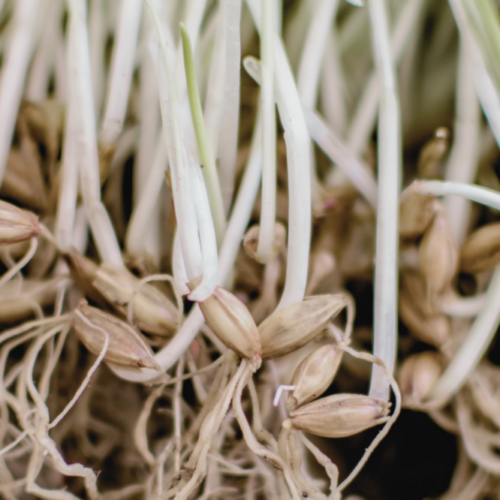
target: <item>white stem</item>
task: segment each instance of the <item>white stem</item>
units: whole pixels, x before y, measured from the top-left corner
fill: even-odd
[[[193,0],[190,4],[186,14],[185,21],[186,29],[189,35],[190,41],[194,50],[197,45],[200,29],[208,0]],[[182,50],[181,42],[179,42],[178,52],[181,60],[180,54]]]
[[[401,155],[399,105],[396,89],[396,84],[390,44],[385,0],[369,0],[368,4],[372,28],[374,55],[381,91],[378,131],[378,157],[379,187],[377,212],[376,255],[374,286],[375,290],[374,311],[374,333],[373,354],[383,360],[389,371],[393,371],[395,362],[397,334],[397,300],[398,266],[397,262],[399,237],[398,230],[400,175],[400,161]],[[369,396],[388,401],[390,383],[382,368],[374,364],[372,374]]]
[[[104,61],[108,30],[107,31],[106,14],[107,6],[106,2],[100,1],[90,1],[89,26],[89,49],[91,65],[92,82],[94,105],[95,116],[100,116],[104,92],[106,71]]]
[[[425,24],[424,7],[419,12],[418,20],[416,24],[405,51],[405,56],[400,62],[398,70],[399,76],[399,87],[403,136],[405,131],[413,124],[414,120],[415,108],[418,104],[419,84],[419,77],[421,58],[420,60],[421,48],[421,41],[424,34]],[[438,26],[435,31],[438,31]]]
[[[350,126],[347,141],[348,147],[357,155],[361,154],[374,127],[381,94],[381,83],[376,70],[370,77],[366,85],[358,105]],[[418,24],[419,12],[423,5],[423,0],[409,0],[402,8],[395,25],[394,32],[391,39],[390,51],[394,65],[398,65],[409,41],[412,38],[415,28]]]
[[[447,166],[445,178],[450,181],[469,183],[473,182],[475,177],[479,151],[481,114],[472,74],[473,69],[469,48],[461,39],[460,52],[456,97],[456,115],[454,131],[454,139]],[[446,215],[451,232],[457,245],[461,246],[465,240],[469,229],[469,224],[471,205],[467,198],[450,196],[446,198],[445,203]]]
[[[232,204],[234,193],[238,143],[240,96],[241,49],[240,42],[241,7],[242,0],[227,0],[226,13],[227,25],[225,66],[224,93],[224,106],[220,126],[220,134],[218,139],[219,163],[221,186],[226,213],[228,213]]]
[[[469,25],[467,17],[460,0],[448,0],[461,34],[462,41],[466,44],[470,53],[472,65],[472,73],[476,89],[481,105],[498,144],[500,144],[500,97],[494,84],[483,56],[477,42]]]
[[[283,37],[287,55],[294,72],[297,69],[308,28],[310,21],[313,2],[307,0],[304,0],[297,2],[298,4],[291,18],[286,25]]]
[[[255,130],[248,162],[226,231],[223,244],[219,256],[219,284],[223,285],[232,270],[244,233],[249,221],[259,186],[262,167],[262,146],[260,121],[257,117],[257,124]],[[203,316],[197,304],[180,329],[168,345],[155,355],[155,359],[163,369],[167,370],[175,364],[189,346],[198,333],[204,322]],[[138,374],[122,370],[114,370],[117,375],[124,379],[137,382],[145,382],[158,377],[158,372],[143,369],[143,374]]]
[[[142,4],[141,0],[122,0],[120,12],[115,33],[115,42],[112,59],[107,100],[103,123],[98,139],[104,144],[111,144],[115,143],[122,129],[128,104],[135,52],[141,18]]]
[[[288,184],[289,202],[288,227],[288,250],[286,278],[283,294],[278,305],[278,310],[302,300],[306,289],[311,235],[311,195],[310,138],[302,111],[300,100],[281,40],[277,38],[275,54],[278,110],[283,127],[287,153]]]
[[[139,257],[146,251],[147,237],[151,229],[151,217],[155,212],[155,208],[158,204],[164,180],[164,176],[168,166],[167,148],[163,137],[159,136],[152,166],[138,202],[137,206],[133,212],[127,229],[126,242],[125,240],[127,252],[132,256]],[[153,220],[153,224],[157,222]]]
[[[57,38],[56,47],[54,48],[55,54],[55,66],[54,70],[55,90],[55,98],[61,102],[67,102],[67,66],[66,62],[68,49],[65,45],[64,35],[60,29],[57,34]]]
[[[240,91],[240,75],[241,55],[240,44],[241,0],[221,0],[219,14],[220,18],[207,95],[205,110],[205,120],[210,142],[211,149],[214,153],[218,151],[221,188],[226,213],[229,213],[234,191],[235,170],[237,149],[238,134]]]
[[[451,397],[462,387],[478,364],[490,343],[500,323],[500,267],[497,267],[494,273],[488,288],[485,305],[473,323],[466,339],[462,343],[445,371],[438,380],[428,396],[428,400],[444,401]]]
[[[84,202],[94,239],[100,255],[104,262],[119,267],[123,266],[120,250],[112,224],[106,211],[100,200],[100,179],[96,137],[96,126],[94,112],[86,20],[86,5],[84,0],[69,0],[70,13],[69,40],[69,47],[72,63],[70,85],[74,85],[78,104],[76,111],[77,117],[77,142],[81,185]]]
[[[335,16],[338,4],[338,0],[317,0],[313,9],[311,19],[305,41],[298,70],[298,77],[297,86],[299,95],[303,106],[312,111],[316,107],[319,79],[324,59],[324,55],[328,38],[328,34],[332,21]],[[315,206],[322,202],[320,182],[316,167],[316,160],[313,147],[309,142],[311,175],[312,197],[312,201]]]
[[[277,188],[276,167],[276,118],[274,88],[274,39],[275,33],[273,19],[274,2],[270,0],[261,0],[262,23],[261,38],[261,92],[262,112],[261,116],[263,132],[262,136],[263,144],[263,165],[261,199],[261,209],[258,245],[256,255],[260,262],[268,262],[273,258],[274,242],[274,233],[276,214],[276,192]]]
[[[298,70],[297,82],[297,86],[303,105],[310,110],[314,109],[316,104],[318,91],[319,79],[327,46],[329,32],[338,7],[338,0],[318,0],[313,8],[312,17],[306,37]]]
[[[204,116],[208,139],[212,153],[216,156],[217,150],[221,115],[224,95],[223,94],[224,85],[223,81],[224,77],[224,50],[226,30],[225,28],[224,5],[221,0],[216,17],[217,16],[215,41],[210,68],[204,111]]]
[[[172,264],[174,280],[178,291],[181,295],[186,295],[190,293],[188,286],[189,280],[184,262],[180,240],[178,231],[176,231],[173,239],[173,243]]]
[[[223,245],[220,252],[219,261],[219,282],[222,286],[226,281],[233,268],[233,265],[237,255],[243,235],[250,219],[254,202],[256,197],[261,177],[262,167],[262,131],[261,122],[259,118],[260,112],[258,108],[252,144],[244,175],[242,179],[239,191],[232,210],[231,215],[226,231]]]
[[[23,91],[25,78],[33,48],[33,34],[36,22],[39,2],[35,0],[17,0],[11,22],[12,35],[1,70],[0,83],[0,185],[4,175],[20,102]]]
[[[202,302],[208,299],[212,294],[217,286],[219,270],[218,261],[216,236],[207,193],[200,166],[196,165],[191,167],[191,175],[193,190],[193,202],[195,206],[202,250],[203,262],[203,274],[202,281],[188,297],[192,301]]]
[[[74,87],[70,86],[68,90],[68,99],[66,105],[66,115],[63,148],[62,166],[60,173],[60,181],[55,234],[56,240],[60,249],[64,251],[70,249],[72,245],[72,238],[78,192],[78,174],[77,129],[77,98]],[[71,79],[70,69],[73,67],[70,60],[72,54],[68,49],[67,54],[68,58],[67,63],[68,79]]]
[[[29,100],[34,101],[40,101],[46,98],[48,90],[50,77],[54,67],[55,57],[55,48],[60,35],[61,24],[62,4],[62,0],[55,0],[50,2],[46,9],[46,15],[43,21],[44,26],[40,42],[39,43],[31,67],[26,87],[25,97]]]
[[[441,181],[416,181],[413,185],[418,192],[429,194],[436,196],[450,196],[448,195],[462,196],[468,199],[495,209],[500,211],[500,192],[472,184]]]
[[[150,0],[145,0],[153,16],[160,47],[161,54],[154,54],[153,58],[156,64],[163,129],[167,146],[171,175],[172,189],[178,229],[184,261],[189,280],[202,276],[202,258],[195,209],[192,202],[192,192],[189,179],[187,154],[183,140],[181,122],[180,105],[177,93],[177,84],[173,71],[173,54],[166,45],[164,30]]]
[[[72,244],[74,248],[82,254],[84,254],[88,245],[88,221],[87,217],[86,212],[83,206],[81,206],[76,209],[75,219],[72,238]]]
[[[161,142],[167,163],[165,142],[161,129],[161,121],[157,83],[154,62],[147,47],[154,29],[151,18],[147,13],[142,18],[142,29],[143,33],[140,44],[144,48],[140,59],[139,76],[140,80],[139,93],[139,138],[133,173],[133,185],[132,200],[134,209],[137,209],[148,183],[148,177],[156,160],[155,153]],[[142,241],[135,247],[134,252],[145,252],[153,257],[154,261],[159,265],[161,257],[160,238],[160,206],[157,202],[151,209],[147,218],[150,222],[147,226],[147,230]],[[159,189],[158,194],[164,184],[161,178],[159,186],[153,186]]]
[[[342,135],[344,131],[346,122],[346,104],[344,94],[345,87],[344,76],[344,71],[340,57],[336,30],[336,26],[332,26],[329,32],[326,50],[324,66],[322,74],[321,87],[321,100],[323,112],[328,122],[336,133]]]
[[[274,56],[278,110],[283,128],[287,152],[288,185],[289,199],[288,234],[288,256],[285,285],[278,309],[299,302],[303,299],[307,282],[311,233],[311,196],[310,139],[302,110],[302,107],[294,79],[281,39],[276,35]],[[260,3],[255,0],[247,0],[256,28],[260,33]]]
[[[460,318],[465,318],[477,316],[481,311],[483,309],[486,302],[487,294],[481,294],[470,297],[465,297],[453,296],[443,302],[441,306],[441,311],[450,316]]]
[[[158,147],[158,140],[164,142],[160,127],[160,114],[158,92],[154,62],[149,51],[145,49],[139,70],[140,85],[139,90],[139,101],[140,105],[139,114],[139,139],[133,174],[133,204],[135,208],[139,204],[148,179],[149,173],[153,167],[155,155]],[[141,39],[141,44],[147,46],[154,28],[150,15],[143,15],[143,35]]]
[[[182,39],[184,68],[188,93],[190,113],[191,120],[186,119],[192,127],[190,133],[194,132],[196,139],[196,150],[192,151],[193,156],[198,157],[203,170],[203,175],[210,202],[210,208],[216,231],[218,243],[221,243],[224,235],[226,224],[223,202],[217,171],[213,156],[207,136],[207,131],[205,126],[196,78],[194,63],[189,35],[186,30],[181,24],[181,33]]]
[[[211,15],[208,19],[205,19],[205,25],[200,35],[199,44],[193,48],[197,78],[200,99],[202,106],[206,105],[207,88],[213,59],[215,42],[219,26],[218,21],[218,12]],[[243,16],[241,23],[250,24],[253,30],[253,23]]]

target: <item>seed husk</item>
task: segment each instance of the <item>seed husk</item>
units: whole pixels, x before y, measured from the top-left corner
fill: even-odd
[[[26,240],[39,235],[41,228],[38,219],[33,213],[21,209],[10,203],[0,200],[0,246],[7,245]]]
[[[411,270],[406,270],[401,273],[399,294],[398,298],[399,308],[399,314],[403,322],[407,327],[412,335],[418,339],[431,345],[440,346],[450,338],[450,326],[448,318],[444,314],[436,312],[430,310],[425,295],[425,284],[419,273]]]
[[[0,196],[12,199],[29,208],[36,210],[46,210],[47,200],[46,188],[38,162],[31,158],[18,149],[12,148],[9,153],[4,178],[0,190]]]
[[[351,394],[338,394],[319,399],[290,412],[291,426],[296,429],[305,431],[318,436],[333,438],[347,437],[388,421],[390,403],[363,395]]]
[[[404,403],[408,405],[415,405],[421,403],[430,391],[439,377],[442,371],[440,360],[438,354],[432,351],[427,351],[407,357],[399,369],[398,379]]]
[[[288,394],[286,405],[288,410],[292,411],[305,404],[322,395],[326,389],[330,386],[336,374],[342,358],[343,351],[333,344],[329,344],[321,347],[306,357],[297,367],[295,371],[290,385],[295,386],[294,390]]]
[[[346,296],[342,294],[332,294],[306,297],[300,302],[276,311],[260,324],[258,328],[262,345],[262,355],[264,359],[269,359],[282,356],[302,347],[321,333],[327,325],[348,303]]]
[[[460,271],[472,274],[493,269],[500,261],[500,223],[497,222],[485,225],[470,235],[463,245],[460,254]]]
[[[241,357],[251,360],[255,360],[257,368],[260,366],[260,360],[262,353],[261,342],[256,324],[248,309],[235,295],[220,287],[216,287],[215,291],[205,302],[198,303],[208,325],[216,336],[228,347],[238,354]]]
[[[446,127],[439,127],[435,132],[433,138],[428,141],[421,150],[418,161],[417,169],[421,177],[426,178],[435,178],[438,173],[438,168],[441,161],[448,149],[450,132]]]
[[[65,108],[64,104],[52,99],[36,102],[31,102],[24,100],[21,105],[18,119],[18,124],[29,134],[29,138],[36,142],[42,143],[45,147],[49,173],[56,162],[58,152],[60,145],[60,136],[62,132],[64,121]],[[21,125],[19,122],[25,122]]]
[[[138,328],[150,334],[162,336],[172,336],[177,330],[176,318],[177,312],[175,307],[168,298],[153,286],[147,283],[137,289],[140,280],[125,269],[120,269],[108,264],[102,263],[97,270],[92,285],[118,312],[125,316],[127,312],[127,306],[133,295],[134,290],[138,290],[134,297],[133,312],[133,318]]]
[[[458,252],[450,230],[444,213],[441,210],[435,217],[432,223],[427,229],[425,234],[420,244],[418,257],[419,263],[419,270],[426,283],[427,295],[430,305],[442,294],[446,291],[457,271],[458,263]]]
[[[33,278],[41,278],[47,275],[58,256],[58,252],[57,248],[52,241],[50,241],[46,238],[41,238],[38,243],[38,246],[35,254],[28,264],[29,276]],[[53,231],[54,225],[53,218],[46,217],[42,220],[44,225],[49,231]]]
[[[156,362],[150,349],[141,337],[140,333],[135,330],[127,323],[97,308],[90,306],[83,300],[73,314],[73,321],[72,325],[78,336],[87,349],[94,354],[99,355],[103,348],[106,339],[105,332],[109,337],[109,345],[103,360],[115,366],[135,371],[141,368],[147,368],[162,371],[161,367]]]
[[[400,200],[400,206],[399,227],[400,235],[403,240],[411,241],[421,236],[425,231],[431,222],[435,214],[436,206],[436,200],[434,196],[420,193],[410,186],[402,194]]]
[[[93,285],[96,275],[99,266],[73,248],[64,254],[63,257],[69,269],[72,278],[78,287],[84,294],[87,297],[102,307],[107,306],[107,301],[103,296]]]
[[[16,280],[11,280],[4,284],[0,289],[0,322],[5,323],[17,321],[28,318],[33,315],[38,305],[42,308],[53,304],[55,299],[58,286],[61,281],[59,277],[48,280],[43,280],[23,279],[21,290],[19,290],[19,282]]]
[[[334,256],[329,252],[320,250],[312,254],[310,258],[310,273],[306,290],[306,294],[312,293],[321,283],[325,278],[333,272],[336,266],[336,262]]]
[[[420,272],[411,268],[403,268],[400,273],[399,284],[401,292],[409,297],[413,302],[415,307],[421,314],[426,316],[439,310],[438,308],[433,308],[434,304],[429,304],[426,292],[426,284]]]
[[[260,261],[257,255],[257,250],[259,239],[260,225],[254,225],[249,229],[245,235],[243,243],[245,251],[249,257],[265,265],[268,261]],[[269,260],[273,260],[286,246],[286,230],[284,225],[279,222],[275,222],[273,248],[273,254]]]

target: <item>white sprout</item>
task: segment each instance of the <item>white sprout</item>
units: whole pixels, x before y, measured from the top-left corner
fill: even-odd
[[[260,262],[269,262],[273,257],[275,218],[276,220],[276,192],[277,188],[276,169],[276,118],[274,88],[274,39],[275,33],[273,19],[273,13],[275,2],[270,0],[261,0],[262,25],[261,36],[261,91],[262,111],[261,115],[263,132],[262,136],[263,144],[263,162],[261,200],[261,210],[259,232],[259,238],[256,255]]]
[[[480,134],[480,109],[472,74],[473,70],[470,51],[467,45],[462,40],[460,46],[459,68],[457,82],[456,109],[456,117],[453,135],[454,137],[453,144],[446,169],[446,180],[457,182],[472,183],[475,177],[479,150]],[[469,226],[471,204],[466,198],[449,196],[445,201],[446,217],[455,242],[459,247],[465,240]]]
[[[390,44],[385,0],[369,0],[368,5],[372,28],[374,54],[381,92],[378,131],[378,192],[375,275],[374,280],[375,295],[374,314],[374,339],[373,353],[382,360],[390,372],[394,369],[397,335],[397,300],[398,266],[397,261],[399,237],[398,226],[401,155],[399,105],[396,89],[396,84]],[[389,381],[383,369],[377,365],[373,365],[369,396],[388,401],[389,395]]]
[[[338,5],[338,0],[322,0],[317,2],[314,6],[299,65],[297,75],[297,88],[303,107],[309,110],[315,109],[318,93],[320,75],[323,64],[326,47],[328,40],[328,35],[332,21],[335,17]],[[321,203],[320,183],[316,169],[316,163],[313,147],[310,148],[312,191],[313,204]]]
[[[460,31],[462,42],[466,44],[470,54],[472,66],[471,70],[480,102],[489,124],[498,144],[500,144],[500,96],[488,69],[486,62],[475,38],[463,5],[460,0],[449,0],[450,6],[455,17],[456,22]]]
[[[127,251],[130,255],[138,257],[142,255],[147,249],[152,226],[157,223],[159,226],[159,211],[158,207],[160,194],[163,186],[164,177],[168,164],[167,150],[164,138],[160,135],[158,139],[152,165],[143,188],[136,207],[132,214],[127,230],[126,239],[126,247]]]
[[[34,101],[40,101],[46,98],[48,90],[51,73],[55,65],[56,55],[56,47],[61,35],[61,28],[62,0],[54,0],[43,6],[46,12],[42,22],[44,26],[40,41],[35,53],[27,81],[25,95],[27,100]]]
[[[374,128],[381,91],[381,85],[378,74],[375,70],[367,82],[357,108],[352,119],[347,138],[347,144],[349,148],[354,154],[358,155],[362,152],[371,133]],[[415,29],[419,18],[419,12],[425,3],[421,0],[410,0],[401,7],[401,11],[396,21],[391,41],[390,53],[394,64],[398,64]]]
[[[32,52],[34,27],[37,19],[38,0],[17,0],[15,4],[12,22],[12,37],[8,45],[4,62],[1,69],[0,82],[0,126],[0,184],[3,179],[20,102],[24,86],[23,84]]]
[[[306,289],[311,233],[311,179],[310,156],[310,139],[305,121],[299,96],[281,39],[275,34],[275,51],[274,58],[278,109],[281,121],[285,132],[284,136],[287,149],[288,184],[289,198],[288,239],[288,257],[285,287],[277,309],[302,301]],[[260,32],[260,3],[255,0],[247,0],[256,27]]]
[[[71,77],[68,81],[69,85],[73,85],[76,96],[77,108],[75,112],[77,116],[77,147],[79,162],[80,179],[84,202],[94,239],[102,260],[107,263],[120,267],[123,265],[120,249],[110,219],[100,199],[100,177],[96,135],[96,125],[94,112],[86,20],[86,6],[83,0],[69,0],[70,16],[68,39],[69,49],[73,61]]]
[[[323,113],[328,122],[336,133],[343,134],[347,119],[346,115],[345,82],[344,71],[340,57],[337,30],[335,25],[332,25],[329,32],[328,36],[321,82],[320,95]]]
[[[202,260],[195,209],[191,201],[193,197],[188,175],[188,160],[185,145],[182,139],[182,130],[180,120],[180,104],[177,93],[177,85],[173,70],[173,51],[166,45],[164,30],[151,2],[146,0],[153,17],[159,42],[159,51],[153,56],[155,63],[159,85],[161,113],[171,172],[172,191],[176,213],[177,225],[185,264],[189,280],[193,280],[202,276]]]
[[[102,49],[105,45],[108,33],[107,18],[109,4],[101,1],[90,1],[89,24],[89,48],[92,82],[94,105],[95,116],[99,117],[101,112],[102,102],[104,97],[106,72],[104,59],[105,55]]]
[[[241,6],[241,0],[221,0],[218,13],[219,18],[214,51],[208,85],[205,107],[205,120],[210,147],[213,154],[219,156],[220,179],[225,211],[228,213],[231,206],[234,188],[236,158],[238,134],[239,108],[240,64],[241,56],[239,32],[240,28]]]
[[[132,77],[134,58],[141,18],[142,2],[136,1],[122,1],[115,34],[115,41],[112,58],[107,100],[102,127],[98,138],[102,144],[108,145],[115,144],[122,129],[128,102]]]
[[[64,135],[62,161],[58,204],[55,235],[59,248],[66,252],[71,248],[77,196],[78,192],[78,173],[77,130],[77,110],[78,108],[77,97],[73,86],[69,86],[67,95],[65,129]],[[71,79],[71,70],[73,66],[70,53],[68,50],[67,65],[68,79]]]

